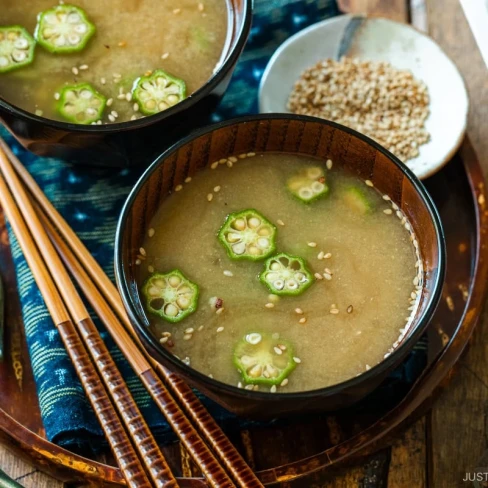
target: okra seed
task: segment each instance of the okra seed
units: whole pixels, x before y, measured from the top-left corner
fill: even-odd
[[[251,333],[246,335],[246,341],[251,344],[254,345],[256,345],[261,342],[262,338],[261,334],[257,333]]]
[[[165,308],[165,310],[164,310],[167,316],[171,317],[175,317],[177,316],[179,311],[177,307],[176,306],[172,304],[168,304]]]
[[[278,347],[276,345],[273,349],[276,354],[278,355],[282,355],[283,351]]]

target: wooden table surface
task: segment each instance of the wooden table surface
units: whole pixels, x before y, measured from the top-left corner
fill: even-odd
[[[312,477],[303,486],[326,488],[362,487],[367,488],[422,488],[426,487],[449,488],[473,485],[463,481],[467,472],[472,472],[477,467],[488,466],[488,424],[486,419],[488,410],[488,314],[486,309],[472,339],[471,345],[445,392],[438,398],[431,411],[398,437],[392,446],[368,458],[359,464],[333,473],[322,473]],[[343,11],[362,12],[411,22],[418,28],[427,31],[442,47],[458,66],[466,82],[471,104],[468,122],[468,135],[487,176],[488,172],[488,110],[488,73],[458,0],[361,0],[338,0]],[[14,456],[0,445],[0,467],[27,488],[68,488],[68,486],[45,475]],[[470,0],[479,2],[481,8],[484,0]]]

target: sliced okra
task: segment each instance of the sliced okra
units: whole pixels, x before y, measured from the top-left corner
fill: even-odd
[[[260,280],[273,294],[280,295],[288,295],[292,296],[301,294],[313,283],[314,279],[312,274],[308,269],[304,260],[301,258],[284,253],[280,253],[266,260],[265,264],[265,268],[260,275]]]
[[[271,223],[261,214],[252,208],[246,210],[229,214],[219,232],[218,238],[225,248],[230,258],[235,259],[246,259],[254,261],[264,259],[275,251],[276,247],[276,227]]]
[[[184,81],[171,75],[160,69],[153,72],[151,75],[139,77],[134,83],[132,94],[134,100],[138,103],[140,111],[145,115],[152,115],[165,110],[175,105],[183,100],[186,96],[186,85]]]
[[[233,359],[234,364],[241,374],[243,381],[249,384],[271,385],[280,385],[296,367],[296,363],[293,359],[294,354],[293,347],[288,341],[281,339],[274,339],[272,335],[253,332],[248,334],[237,343],[234,350]]]
[[[35,40],[22,26],[15,25],[13,26],[0,27],[0,73],[5,73],[22,67],[31,64],[34,58]]]
[[[60,91],[60,97],[57,104],[58,111],[65,119],[78,124],[90,124],[101,119],[106,105],[106,97],[98,92],[88,83],[82,83],[82,84],[66,86]]]
[[[146,301],[146,307],[149,312],[162,318],[167,321],[174,323],[181,321],[196,310],[199,293],[199,289],[197,285],[185,277],[180,270],[176,269],[166,274],[154,273],[147,279],[142,289],[142,293]]]
[[[35,32],[35,36],[39,44],[52,53],[56,53],[67,54],[82,51],[95,32],[95,27],[89,20],[85,11],[77,6],[62,4],[42,12],[38,16],[38,21]]]
[[[343,191],[342,198],[343,200],[350,209],[362,215],[368,214],[374,211],[375,207],[374,203],[370,197],[366,194],[367,190],[365,190],[356,186],[350,186]]]
[[[288,179],[287,183],[287,187],[291,194],[300,200],[305,203],[309,203],[327,194],[329,189],[326,183],[324,170],[319,166],[312,166],[300,170]]]

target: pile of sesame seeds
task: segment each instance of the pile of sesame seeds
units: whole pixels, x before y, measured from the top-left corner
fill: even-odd
[[[315,116],[335,121],[359,131],[374,139],[405,162],[419,155],[419,146],[429,141],[430,137],[424,125],[429,113],[429,96],[426,85],[415,78],[410,71],[396,69],[387,62],[365,61],[344,57],[338,61],[327,59],[304,71],[294,87],[288,101],[288,109],[294,113]]]

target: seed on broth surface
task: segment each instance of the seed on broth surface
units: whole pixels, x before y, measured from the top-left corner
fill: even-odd
[[[274,304],[270,302],[268,303],[267,304],[266,302],[265,307],[270,309],[273,308],[274,308]]]

